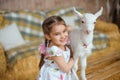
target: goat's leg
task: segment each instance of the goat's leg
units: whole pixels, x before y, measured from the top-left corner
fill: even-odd
[[[78,69],[78,61],[79,57],[75,58],[74,56],[74,64],[73,69],[76,73]]]
[[[88,57],[83,56],[85,57],[82,57],[80,58],[81,62],[81,76],[82,80],[87,80],[86,76],[85,71],[87,65],[86,62],[86,58]]]

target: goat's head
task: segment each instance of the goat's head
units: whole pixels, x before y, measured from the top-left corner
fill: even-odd
[[[96,21],[97,18],[102,14],[103,8],[102,6],[101,9],[96,13],[95,14],[89,13],[82,14],[79,12],[74,8],[74,12],[79,16],[81,23],[81,28],[85,33],[90,34],[88,33],[93,32]]]

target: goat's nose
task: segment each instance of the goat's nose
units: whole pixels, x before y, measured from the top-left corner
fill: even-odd
[[[86,33],[89,34],[90,34],[91,31],[90,30],[86,30]]]

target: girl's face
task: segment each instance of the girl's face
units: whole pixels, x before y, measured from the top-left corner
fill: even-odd
[[[67,43],[68,39],[68,32],[66,26],[62,25],[56,25],[54,26],[53,26],[49,35],[48,36],[49,40],[51,40],[51,45],[50,43],[51,47],[53,45],[59,46],[57,47],[62,47],[63,46]]]

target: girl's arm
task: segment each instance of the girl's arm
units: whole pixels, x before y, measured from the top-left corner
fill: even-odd
[[[70,58],[69,62],[67,63],[66,64],[65,60],[63,56],[54,56],[50,58],[55,61],[58,65],[62,71],[67,73],[71,70],[74,63],[73,58]]]

